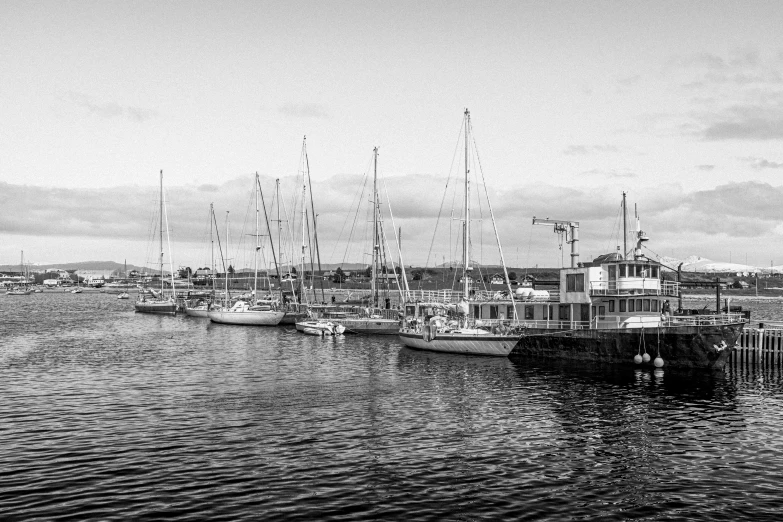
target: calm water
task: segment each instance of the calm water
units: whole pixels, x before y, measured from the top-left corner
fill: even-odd
[[[133,314],[132,303],[103,294],[39,294],[27,297],[0,296],[0,520],[18,519],[319,520],[381,519],[388,520],[612,519],[695,520],[777,519],[783,511],[783,377],[778,369],[741,368],[719,373],[680,374],[620,368],[437,355],[407,350],[393,338],[322,339],[298,334],[293,329],[230,327],[184,317],[158,317]]]

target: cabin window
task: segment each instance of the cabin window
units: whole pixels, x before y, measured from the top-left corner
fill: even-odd
[[[570,305],[563,305],[561,304],[558,311],[560,320],[570,320]]]
[[[623,277],[627,277],[627,265],[620,265],[619,268],[619,276],[625,278]]]
[[[620,299],[619,302],[619,312],[626,312],[626,300],[624,299]]]
[[[529,305],[525,306],[525,319],[528,320],[533,320],[534,318],[534,308],[532,305]]]
[[[566,292],[584,292],[584,274],[566,274]]]
[[[548,310],[549,308],[549,319],[554,319],[554,305],[549,305]]]
[[[658,312],[659,310],[659,301],[657,300],[652,300],[652,311],[654,312]]]
[[[490,305],[489,308],[489,318],[492,319],[497,319],[498,317],[498,306],[496,305]]]
[[[636,277],[643,277],[643,265],[634,265],[635,267],[635,273]]]
[[[608,308],[609,312],[614,312],[615,310],[615,302],[616,301],[612,300],[608,302]]]
[[[474,305],[473,308],[473,317],[476,318],[481,318],[481,309],[479,305]]]
[[[608,274],[609,280],[612,280],[616,279],[617,271],[617,266],[615,265],[609,265],[608,268]]]
[[[596,306],[592,306],[592,313],[593,317],[596,317]]]
[[[652,266],[651,269],[651,277],[656,278],[658,277],[658,266]]]
[[[636,299],[636,311],[638,312],[642,311],[642,299]],[[648,309],[649,311],[649,308]]]
[[[411,316],[415,316],[415,305],[410,305],[412,306],[406,306],[406,315]]]
[[[508,305],[507,308],[507,317],[508,319],[512,319],[515,317],[514,310],[514,306],[510,305]]]
[[[635,310],[634,301],[633,299],[629,299],[628,302],[628,312],[634,312]]]
[[[602,305],[598,307],[598,313],[601,317],[605,316],[606,312],[605,306]]]
[[[651,308],[650,299],[644,299],[643,302],[643,311],[651,311]]]

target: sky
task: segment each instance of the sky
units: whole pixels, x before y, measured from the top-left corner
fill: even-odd
[[[623,191],[638,209],[651,253],[680,258],[693,255],[760,266],[783,265],[783,93],[783,2],[697,1],[358,2],[196,2],[108,1],[30,2],[4,0],[0,10],[0,264],[18,263],[22,249],[28,262],[43,263],[107,260],[143,265],[155,258],[150,227],[158,198],[159,171],[163,170],[172,245],[164,249],[176,265],[207,265],[207,209],[212,202],[221,219],[230,210],[232,237],[244,237],[255,171],[268,198],[278,178],[286,199],[295,202],[303,136],[307,147],[323,261],[345,261],[342,231],[376,145],[380,148],[378,167],[398,229],[402,229],[404,263],[434,265],[456,257],[452,197],[443,198],[447,179],[452,191],[463,111],[468,107],[481,162],[480,179],[490,197],[506,262],[513,266],[558,266],[567,260],[551,227],[532,226],[532,216],[579,221],[582,259],[614,251],[618,243],[618,210]],[[473,257],[487,265],[498,261],[488,214],[485,207],[474,224]]]

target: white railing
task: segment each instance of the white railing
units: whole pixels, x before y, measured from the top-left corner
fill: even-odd
[[[447,289],[443,290],[411,290],[405,293],[405,301],[411,303],[418,301],[423,302],[458,303],[463,299],[463,292]],[[497,301],[502,301],[511,303],[511,298],[507,292],[503,292],[479,290],[474,290],[467,301],[472,304],[478,304],[482,302]],[[526,296],[518,295],[514,295],[514,302],[559,302],[559,291],[548,291],[547,295],[543,296],[539,295],[532,295]]]
[[[633,283],[621,280],[617,281],[596,281],[590,282],[590,291],[591,295],[630,295],[643,294],[652,295],[675,296],[679,295],[679,282],[661,281],[654,279],[647,280],[643,279]],[[638,282],[642,285],[636,284]]]

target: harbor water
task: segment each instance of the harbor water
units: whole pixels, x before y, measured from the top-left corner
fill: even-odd
[[[698,520],[777,519],[783,510],[783,436],[783,374],[774,368],[728,368],[722,372],[678,372],[533,360],[456,356],[410,351],[394,337],[310,337],[285,327],[259,328],[216,325],[202,319],[134,314],[133,303],[109,294],[0,296],[0,520],[207,520],[629,520]],[[767,320],[781,320],[781,303],[741,303]]]

